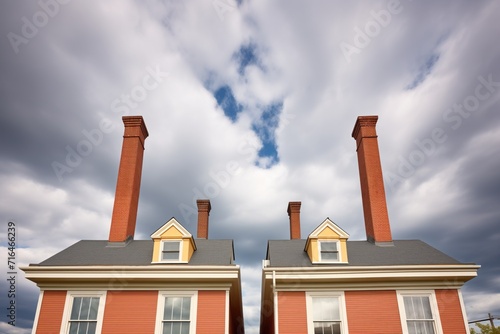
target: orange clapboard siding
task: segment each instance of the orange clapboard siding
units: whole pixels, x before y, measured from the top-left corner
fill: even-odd
[[[459,334],[466,333],[466,329],[461,306],[457,290],[435,290],[436,297],[439,311],[442,328],[444,334]]]
[[[307,324],[306,301],[305,292],[301,291],[295,292],[297,291],[288,292],[280,291],[278,294],[278,331],[280,334],[284,334],[307,333]]]
[[[225,311],[226,291],[198,291],[197,327],[196,333],[201,334],[216,334],[225,332]]]
[[[44,291],[39,316],[36,333],[39,334],[44,334],[59,333],[64,309],[67,291]]]
[[[401,323],[398,306],[396,291],[345,291],[346,308],[348,321],[349,333],[354,334],[378,333],[391,334],[398,334],[402,333]]]
[[[107,291],[102,331],[103,334],[118,333],[128,333],[132,334],[143,333],[154,333],[155,327],[158,291]]]

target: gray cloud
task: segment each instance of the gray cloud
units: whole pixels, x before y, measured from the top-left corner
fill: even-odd
[[[222,13],[210,3],[107,1],[96,4],[75,0],[59,7],[59,11],[14,51],[7,35],[11,32],[23,37],[23,17],[33,23],[33,15],[42,10],[38,2],[3,2],[0,23],[0,176],[2,187],[0,221],[14,220],[18,224],[23,263],[38,262],[80,239],[105,239],[108,235],[123,130],[120,118],[126,114],[143,114],[150,133],[146,146],[136,237],[146,238],[173,215],[196,235],[195,197],[209,197],[212,202],[210,237],[235,239],[237,262],[243,266],[244,300],[248,333],[257,333],[259,318],[260,264],[268,240],[289,238],[286,204],[292,200],[302,200],[302,233],[304,237],[328,216],[357,240],[365,238],[354,141],[350,136],[357,115],[380,114],[378,130],[393,236],[399,239],[421,239],[461,261],[482,264],[479,277],[466,284],[463,291],[469,318],[482,318],[487,312],[500,313],[498,298],[499,181],[499,86],[470,113],[459,114],[453,110],[454,104],[471,102],[480,77],[500,82],[497,1],[400,2],[400,7],[366,44],[356,46],[357,31],[363,31],[384,10],[389,10],[387,2],[360,4],[321,2],[315,4],[242,2]],[[283,100],[283,106],[274,135],[280,162],[265,170],[254,165],[261,145],[251,125],[261,121],[264,106]],[[19,326],[29,328],[36,308],[37,288],[25,279],[20,284]],[[228,85],[243,108],[234,122],[223,114],[211,91],[220,85]],[[67,165],[68,148],[76,151],[98,129],[102,137],[61,179],[54,173],[53,162]],[[242,73],[236,53],[251,44],[259,65],[249,64]],[[138,95],[150,68],[166,73],[145,96]],[[398,174],[402,159],[417,158],[423,156],[408,174]],[[447,140],[425,147],[435,128],[440,128]],[[358,48],[348,62],[340,46],[344,41]],[[105,134],[99,127],[103,117],[115,126]],[[400,175],[399,183],[392,189],[388,181],[390,175]],[[227,172],[230,163],[238,165],[236,174]],[[426,66],[430,58],[435,60],[433,66]]]

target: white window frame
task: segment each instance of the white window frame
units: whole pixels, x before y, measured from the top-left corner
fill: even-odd
[[[409,334],[408,329],[407,323],[406,312],[404,302],[404,297],[410,297],[414,296],[423,297],[428,297],[429,299],[432,315],[434,321],[436,334],[443,334],[441,325],[440,318],[439,310],[436,297],[434,290],[398,290],[397,293],[398,304],[403,334]]]
[[[99,297],[99,305],[98,309],[97,316],[96,334],[100,334],[102,330],[104,312],[106,300],[106,291],[68,291],[66,295],[65,304],[63,314],[61,327],[60,334],[66,334],[69,332],[69,328],[71,312],[73,304],[74,297]]]
[[[318,242],[319,262],[324,263],[338,263],[342,262],[342,258],[340,241],[338,240],[330,240],[326,239],[324,240],[318,240]],[[325,243],[335,243],[337,248],[337,253],[338,257],[337,260],[323,260],[322,255],[322,244]]]
[[[161,240],[160,244],[159,257],[158,261],[164,263],[177,263],[182,262],[183,246],[183,240],[181,239],[167,239],[165,240]],[[179,256],[177,260],[172,259],[168,260],[164,260],[163,257],[163,248],[165,243],[173,243],[171,242],[175,242],[179,243]]]
[[[306,304],[307,322],[308,334],[314,334],[313,315],[313,304],[312,299],[315,297],[329,297],[338,298],[339,302],[339,313],[341,324],[341,334],[349,334],[348,329],[347,316],[346,309],[345,296],[343,291],[311,291],[306,293]]]
[[[163,334],[163,327],[162,329],[163,322],[163,316],[165,304],[165,297],[191,297],[190,314],[190,329],[189,334],[196,334],[196,327],[198,299],[198,291],[159,291],[158,297],[155,330],[154,334]]]

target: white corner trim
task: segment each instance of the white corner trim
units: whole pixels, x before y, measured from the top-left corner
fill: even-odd
[[[461,289],[457,289],[457,293],[458,295],[461,308],[462,314],[464,321],[464,325],[466,329],[466,333],[469,334],[470,334],[470,330],[468,322],[468,317],[466,311],[464,302],[462,294]]]
[[[42,289],[39,294],[35,316],[32,329],[32,334],[35,334],[37,329],[38,322],[41,309],[42,302],[43,300],[44,292]]]
[[[230,314],[229,307],[229,290],[226,290],[225,297],[225,334],[229,334],[229,318]]]
[[[273,289],[273,293],[274,311],[274,328],[275,334],[279,334],[279,326],[278,307],[278,293],[276,289]]]

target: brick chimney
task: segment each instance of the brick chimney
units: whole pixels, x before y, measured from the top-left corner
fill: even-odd
[[[299,239],[301,238],[300,227],[300,212],[301,204],[300,200],[295,202],[289,202],[287,210],[289,216],[290,222],[290,239]]]
[[[376,129],[376,124],[379,116],[359,116],[353,129],[352,136],[356,141],[362,198],[366,233],[368,241],[381,244],[388,243],[392,243],[392,238],[387,208],[382,171],[381,166]]]
[[[124,132],[122,149],[118,173],[114,205],[113,209],[111,225],[109,237],[109,242],[125,242],[133,238],[135,231],[142,170],[144,146],[144,141],[148,136],[148,132],[142,116],[123,116],[122,119],[125,127]]]
[[[202,200],[197,200],[198,212],[198,219],[197,238],[204,239],[208,239],[209,218],[209,214],[211,209],[211,205],[210,200],[206,199]]]

